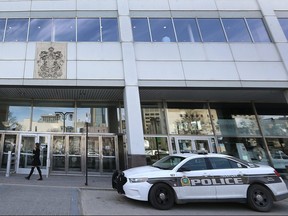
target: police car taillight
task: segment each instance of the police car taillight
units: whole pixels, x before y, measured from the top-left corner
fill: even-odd
[[[278,177],[280,177],[280,175],[275,169],[274,171],[275,175]]]

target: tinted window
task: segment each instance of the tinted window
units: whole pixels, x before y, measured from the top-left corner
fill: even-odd
[[[76,32],[75,19],[54,19],[54,30],[55,34],[54,37],[54,41],[65,41],[72,42],[76,41]]]
[[[101,21],[102,39],[102,41],[119,41],[118,24],[117,19],[113,18],[102,18]]]
[[[27,39],[28,21],[28,19],[8,19],[7,24],[5,36],[5,41],[16,42],[22,41],[26,41]]]
[[[206,18],[204,19],[200,18],[202,19],[198,19],[199,26],[203,41],[204,42],[224,42],[226,41],[222,26],[219,19],[212,18],[206,19]]]
[[[281,26],[285,35],[287,40],[288,40],[288,19],[286,18],[280,18],[278,19]]]
[[[247,23],[248,25],[253,38],[254,42],[270,42],[270,39],[267,32],[263,22],[262,19],[252,18],[251,19],[247,19]]]
[[[197,25],[195,19],[183,19],[177,18],[179,19],[173,19],[176,31],[177,38],[178,42],[201,42],[201,41]]]
[[[247,168],[244,165],[239,162],[235,161],[225,158],[220,158],[214,157],[216,158],[209,158],[210,161],[213,169],[223,169],[240,168]]]
[[[196,159],[192,159],[185,163],[180,169],[183,171],[189,171],[206,170],[207,168],[206,163],[204,158],[194,158]]]
[[[135,19],[131,19],[133,35],[134,42],[135,41],[149,42],[151,41],[149,29],[148,24],[148,19],[146,18],[133,18]]]
[[[31,19],[30,22],[29,34],[28,41],[51,41],[52,27],[52,19]]]
[[[164,19],[156,18],[152,18],[150,19],[150,23],[152,38],[153,42],[175,42],[175,36],[173,28],[172,21],[170,18],[162,18]]]
[[[3,41],[4,31],[5,27],[6,19],[0,19],[0,41]]]
[[[251,42],[251,39],[247,28],[245,23],[244,19],[222,19],[222,20],[227,37],[229,42]]]
[[[174,156],[165,156],[165,157],[156,162],[151,166],[156,167],[157,167],[161,169],[167,169],[171,170],[183,160],[185,159],[184,157]]]
[[[81,18],[77,19],[77,41],[101,41],[100,34],[100,23],[99,19],[86,19]]]

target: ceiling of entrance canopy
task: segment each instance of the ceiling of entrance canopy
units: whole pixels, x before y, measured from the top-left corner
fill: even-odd
[[[141,88],[139,89],[141,101],[160,101],[158,100],[177,101],[179,100],[184,101],[248,101],[263,102],[261,101],[279,103],[285,103],[285,98],[282,89],[245,89],[247,90],[239,89],[203,89],[181,88]],[[61,88],[53,87],[49,88],[33,87],[27,88],[0,87],[0,99],[23,99],[32,100],[30,99],[41,100],[49,99],[56,100],[86,100],[109,101],[122,101],[124,97],[124,88]]]

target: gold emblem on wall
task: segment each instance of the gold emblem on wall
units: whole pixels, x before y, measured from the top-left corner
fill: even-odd
[[[67,48],[66,44],[62,43],[39,43],[37,44],[36,53],[35,70],[34,74],[34,78],[51,79],[66,79],[66,58]]]

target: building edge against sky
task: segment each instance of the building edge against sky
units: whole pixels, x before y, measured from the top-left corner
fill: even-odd
[[[34,0],[4,1],[0,0],[0,16],[6,29],[0,47],[0,98],[2,129],[0,161],[5,159],[5,135],[17,131],[16,144],[20,144],[23,134],[40,133],[48,139],[52,139],[49,149],[52,164],[61,164],[67,172],[66,164],[81,163],[79,170],[83,171],[84,151],[85,113],[91,115],[92,122],[89,128],[98,149],[103,146],[96,155],[110,149],[106,142],[117,143],[115,160],[126,161],[124,166],[131,167],[150,163],[168,153],[193,151],[204,147],[211,152],[231,154],[246,160],[261,162],[279,167],[282,172],[287,172],[288,150],[288,42],[278,19],[288,19],[288,0],[159,0],[155,1],[139,0],[86,0],[40,1]],[[61,29],[67,28],[59,22],[69,19],[70,27],[79,31],[84,28],[80,24],[82,19],[88,23],[88,19],[94,18],[99,22],[99,38],[94,41],[80,41],[84,36],[79,33],[75,37],[62,39]],[[53,27],[50,40],[38,41],[29,40],[32,27],[32,18],[35,22],[41,19],[50,19]],[[199,41],[181,41],[177,22],[191,18],[199,32]],[[247,41],[230,42],[228,19],[240,19],[247,27]],[[25,130],[6,127],[12,111],[20,107],[22,115],[27,108]],[[202,23],[207,21],[216,22],[224,29],[223,40],[205,37],[205,30]],[[23,42],[14,37],[13,27],[21,28],[13,23],[16,19],[27,19],[27,36]],[[269,40],[258,42],[252,28],[252,21],[263,20]],[[151,41],[135,41],[137,34],[135,27],[142,21],[147,24],[148,34]],[[156,38],[165,31],[153,25],[172,21],[170,32],[174,36],[160,41]],[[44,131],[40,126],[36,127],[42,121],[49,125],[54,124],[54,129]],[[57,153],[56,143],[62,139],[66,148]],[[63,113],[71,112],[74,116],[56,116],[59,111]],[[118,141],[122,139],[118,134],[124,134],[124,145],[118,146]],[[19,161],[23,154],[20,145],[17,150]],[[119,30],[109,33],[109,29],[115,28],[115,19]],[[65,158],[65,151],[69,152],[72,158]],[[109,34],[118,34],[116,41]],[[168,30],[169,25],[158,25]],[[273,127],[278,127],[275,133],[271,133]],[[52,36],[53,32],[58,32],[60,36]],[[58,166],[51,166],[56,172]],[[74,149],[76,142],[79,150]],[[101,157],[93,162],[102,161]],[[17,163],[19,170],[22,162]],[[45,107],[48,111],[41,111]],[[42,114],[36,118],[38,112]]]

